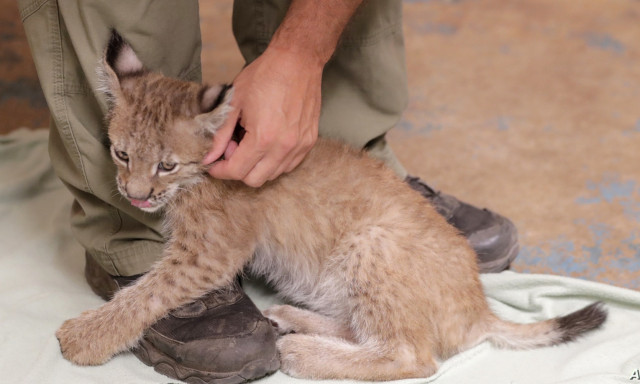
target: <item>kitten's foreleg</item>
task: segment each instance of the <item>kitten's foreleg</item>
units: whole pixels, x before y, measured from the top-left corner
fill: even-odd
[[[64,357],[74,363],[80,365],[97,365],[105,363],[115,354],[128,349],[135,345],[146,329],[163,317],[171,310],[186,304],[214,289],[226,287],[240,271],[252,252],[217,248],[225,256],[217,257],[203,257],[195,250],[190,251],[182,244],[173,243],[165,252],[165,256],[147,273],[134,284],[119,291],[112,300],[97,309],[87,311],[76,318],[65,321],[56,333]]]
[[[336,319],[307,310],[288,305],[275,305],[263,311],[264,316],[268,318],[277,325],[278,330],[280,334],[294,333],[307,334],[312,334],[336,337],[352,341],[354,340],[353,335],[349,327],[345,324]]]

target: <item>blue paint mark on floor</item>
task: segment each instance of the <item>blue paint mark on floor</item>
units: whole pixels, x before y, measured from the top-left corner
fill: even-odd
[[[433,131],[439,131],[443,129],[443,128],[442,124],[433,122],[426,122],[418,131],[418,133],[423,134],[427,134]]]
[[[413,131],[414,128],[412,123],[410,121],[403,119],[396,124],[396,128],[397,128],[405,132],[408,132]]]
[[[574,257],[575,249],[573,242],[562,236],[551,240],[540,246],[529,246],[523,245],[517,258],[517,262],[533,266],[539,266],[543,265],[549,267],[554,273],[563,274],[567,274],[584,273],[589,269],[589,265],[585,262]]]
[[[511,127],[512,122],[512,118],[508,116],[499,116],[497,117],[489,120],[485,123],[487,127],[494,129],[496,129],[499,131],[508,131]]]
[[[620,281],[609,281],[599,276],[607,272],[618,271],[638,276],[637,278],[632,278],[626,286],[633,288],[640,288],[640,237],[640,231],[633,232],[621,242],[613,243],[610,227],[602,223],[590,224],[580,222],[576,225],[587,225],[592,234],[593,243],[589,245],[582,245],[578,247],[570,240],[563,236],[548,240],[538,245],[522,245],[520,252],[515,262],[523,272],[539,271],[541,266],[555,274],[566,275],[592,280],[598,277],[600,281],[620,286]]]
[[[619,203],[623,208],[625,216],[631,218],[640,223],[640,201],[633,199],[635,200],[624,200]]]
[[[592,234],[592,239],[594,240],[594,244],[590,246],[584,245],[581,247],[583,252],[584,258],[595,264],[599,263],[603,255],[603,243],[609,238],[610,234],[610,230],[606,225],[601,223],[589,225],[589,229]]]
[[[627,136],[632,135],[639,133],[640,133],[640,117],[631,128],[623,131],[622,133]]]
[[[581,196],[575,199],[576,203],[582,205],[601,204],[599,203],[612,204],[616,204],[622,207],[625,217],[636,222],[640,222],[640,188],[636,186],[636,180],[628,180],[624,181],[620,179],[620,176],[614,173],[604,175],[601,181],[597,182],[589,181],[586,187],[589,192],[589,196]]]
[[[622,54],[627,50],[624,44],[610,35],[606,33],[592,32],[588,32],[584,34],[583,33],[582,37],[589,47],[595,48],[601,50],[608,51],[617,54]]]
[[[403,119],[395,126],[405,132],[420,135],[427,135],[431,132],[435,131],[439,131],[443,129],[443,125],[440,123],[432,121],[420,122],[419,124],[407,119]]]
[[[499,131],[505,131],[509,130],[510,126],[510,118],[505,116],[499,116],[497,120],[497,127]]]
[[[634,180],[620,181],[618,174],[609,174],[604,176],[603,180],[600,182],[589,181],[586,186],[587,190],[596,194],[596,196],[590,197],[579,197],[576,199],[576,203],[581,204],[591,204],[603,202],[611,203],[618,199],[630,199],[633,195],[636,188],[636,184]]]
[[[633,180],[622,182],[616,180],[612,180],[607,184],[600,184],[598,187],[602,196],[605,201],[611,203],[616,199],[625,198],[631,198],[635,189],[635,181]]]
[[[628,238],[623,240],[623,244],[627,246],[627,247],[631,253],[631,257],[635,259],[638,265],[638,269],[640,270],[640,234],[636,233],[632,233]]]

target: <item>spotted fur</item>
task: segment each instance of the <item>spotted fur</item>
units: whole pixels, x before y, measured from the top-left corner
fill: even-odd
[[[210,139],[226,114],[231,93],[222,98],[223,87],[212,88],[171,79],[145,69],[127,44],[115,38],[106,55],[106,67],[114,100],[109,132],[114,160],[118,166],[118,185],[123,195],[145,210],[164,209],[170,236],[163,258],[135,284],[118,292],[113,300],[64,323],[57,333],[64,357],[79,365],[102,364],[116,353],[135,345],[144,330],[170,311],[210,291],[228,285],[246,266],[254,273],[263,275],[286,299],[301,306],[276,306],[264,312],[282,333],[277,343],[284,372],[294,376],[319,379],[386,380],[430,376],[437,371],[437,362],[486,340],[506,348],[529,348],[554,345],[568,341],[601,326],[607,315],[599,304],[564,317],[526,325],[501,321],[490,311],[481,286],[474,252],[465,240],[424,198],[412,190],[380,163],[359,152],[332,141],[321,140],[296,169],[255,190],[239,182],[218,180],[206,176],[201,162],[210,145]],[[176,164],[169,172],[162,163]]]

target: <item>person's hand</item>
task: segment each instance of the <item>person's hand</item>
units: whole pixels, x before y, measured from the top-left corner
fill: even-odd
[[[321,100],[322,63],[285,50],[268,48],[262,55],[240,72],[234,81],[234,93],[231,104],[233,108],[224,124],[214,136],[212,149],[203,161],[208,164],[218,159],[224,154],[225,158],[212,164],[208,172],[215,178],[239,180],[250,186],[258,187],[284,173],[292,171],[304,158],[317,140]],[[244,136],[239,144],[230,140],[237,122],[246,130]]]

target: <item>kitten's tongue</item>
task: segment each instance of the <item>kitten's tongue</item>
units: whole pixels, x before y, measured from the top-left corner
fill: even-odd
[[[230,141],[224,153],[224,159],[226,160],[230,159],[232,155],[237,148],[238,147],[238,143],[234,141]]]
[[[151,203],[147,200],[143,201],[141,200],[131,199],[130,201],[133,206],[140,208],[149,208],[151,207]]]

